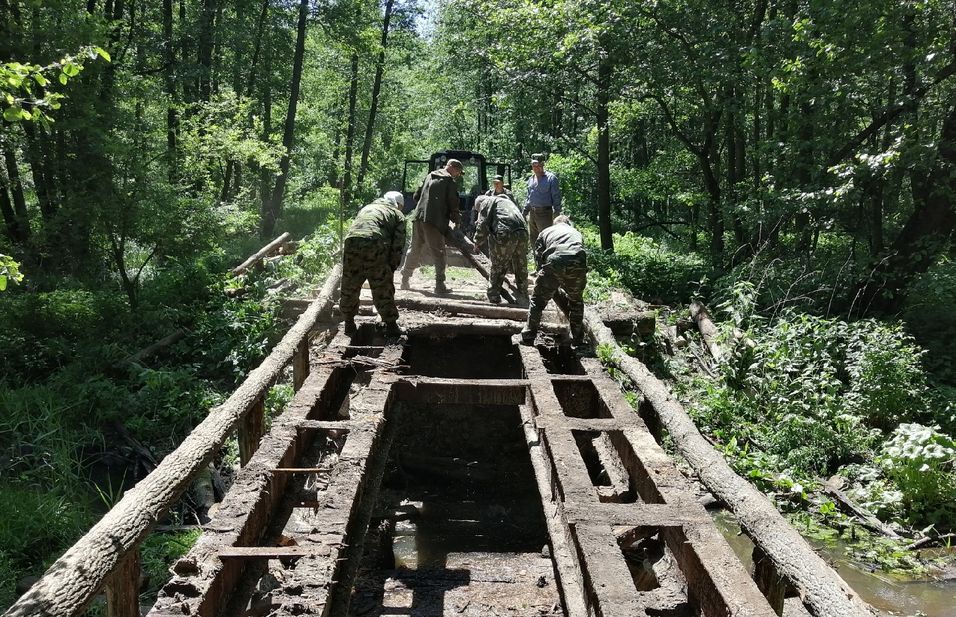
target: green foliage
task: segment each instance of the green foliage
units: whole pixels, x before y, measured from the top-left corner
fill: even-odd
[[[885,324],[870,319],[854,323],[848,334],[846,353],[847,378],[849,386],[846,392],[847,411],[866,419],[867,423],[888,432],[899,422],[925,416],[928,404],[926,377],[922,361],[925,352],[916,345],[912,337],[904,332],[902,324]]]
[[[23,275],[20,271],[18,263],[11,257],[6,255],[0,254],[0,291],[5,291],[9,282],[18,283],[22,281]]]
[[[770,464],[770,471],[790,469],[800,477],[834,472],[840,465],[867,459],[881,439],[879,429],[890,430],[900,418],[917,417],[926,413],[927,392],[920,363],[922,352],[898,325],[887,325],[868,320],[851,324],[787,311],[772,325],[753,327],[748,334],[755,346],[737,345],[733,357],[722,366],[721,382],[705,387],[695,413],[707,427],[754,446],[775,459],[761,461],[761,465]],[[749,452],[734,447],[736,454]]]
[[[877,460],[889,478],[893,480],[901,491],[904,504],[922,521],[956,520],[956,441],[951,437],[940,433],[938,425],[929,427],[913,423],[901,423],[883,447]]]
[[[169,569],[175,561],[186,554],[192,547],[202,534],[202,529],[191,529],[187,530],[168,533],[154,533],[147,537],[141,546],[141,559],[143,572],[149,581],[149,585],[145,592],[148,597],[152,597],[166,581],[169,575]]]
[[[600,296],[601,291],[611,287],[623,287],[637,297],[660,302],[679,302],[688,300],[694,290],[691,282],[702,279],[709,269],[702,258],[692,253],[678,250],[664,243],[630,233],[614,236],[615,253],[600,251],[597,229],[585,227],[581,230],[589,249],[588,255],[589,275],[588,295],[592,299]]]
[[[107,63],[111,61],[109,54],[101,48],[93,46],[82,47],[78,53],[65,56],[58,61],[45,66],[10,61],[0,65],[0,111],[6,123],[15,123],[23,121],[37,121],[48,122],[52,121],[49,112],[60,108],[65,95],[51,86],[53,78],[62,86],[66,86],[70,80],[76,78],[84,68],[84,63],[88,60],[104,59]]]

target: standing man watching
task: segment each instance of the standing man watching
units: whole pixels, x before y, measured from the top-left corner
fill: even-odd
[[[573,344],[577,346],[583,342],[583,319],[584,311],[583,294],[587,280],[587,262],[583,239],[580,233],[572,227],[569,218],[562,215],[554,218],[554,224],[540,233],[534,244],[534,257],[538,269],[537,276],[530,303],[527,323],[521,332],[522,343],[533,344],[540,324],[542,314],[547,304],[559,289],[564,290],[569,300],[569,310],[568,315]]]
[[[413,222],[412,238],[402,270],[401,289],[410,289],[409,280],[416,268],[420,265],[422,251],[427,247],[431,254],[435,265],[435,292],[440,295],[452,292],[445,284],[445,239],[450,230],[449,223],[460,224],[459,198],[456,180],[463,172],[463,165],[458,159],[449,159],[444,168],[430,172],[414,196],[418,201],[416,209],[408,216]]]
[[[532,174],[527,183],[527,196],[524,207],[524,214],[529,215],[529,223],[530,241],[534,244],[540,232],[553,224],[554,217],[560,215],[562,201],[558,177],[552,173],[544,170],[544,156],[540,154],[534,154],[531,162]]]
[[[404,201],[402,193],[392,190],[361,209],[356,216],[344,241],[343,262],[339,307],[345,321],[344,332],[350,337],[358,331],[354,318],[358,311],[362,284],[367,278],[371,291],[374,305],[384,323],[387,336],[401,336],[401,331],[397,322],[399,315],[394,299],[395,292],[393,276],[401,261],[406,237],[406,221],[401,211]]]
[[[515,203],[504,195],[494,196],[483,195],[477,198],[476,203],[478,217],[475,233],[475,251],[487,238],[491,263],[487,293],[488,300],[494,304],[499,304],[501,300],[501,288],[508,270],[514,273],[518,304],[524,305],[528,302],[527,260],[528,234],[525,220]]]

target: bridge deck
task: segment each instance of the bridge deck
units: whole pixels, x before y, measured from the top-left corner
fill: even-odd
[[[604,615],[773,615],[772,609],[695,498],[690,486],[595,359],[581,359],[544,337],[539,347],[519,346],[512,336],[519,328],[466,315],[469,302],[483,307],[483,281],[456,268],[448,283],[457,289],[450,298],[429,295],[430,281],[418,274],[410,292],[399,292],[399,299],[429,298],[433,312],[403,311],[404,338],[384,341],[373,317],[361,319],[359,334],[351,340],[339,334],[325,351],[312,357],[313,371],[247,464],[193,550],[177,564],[150,615]],[[554,310],[544,320],[559,325],[563,318]]]

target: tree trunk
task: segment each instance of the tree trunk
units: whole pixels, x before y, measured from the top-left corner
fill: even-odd
[[[15,215],[7,188],[5,178],[0,174],[0,214],[2,214],[3,219],[7,236],[13,243],[20,243],[22,239],[19,232],[19,224]]]
[[[280,170],[275,183],[268,211],[264,213],[261,228],[263,238],[271,236],[274,230],[276,220],[281,213],[284,193],[290,167],[291,156],[294,143],[295,120],[300,90],[306,38],[309,0],[301,0],[299,8],[296,43],[294,52],[289,103],[285,123],[283,135],[283,153],[280,163]]]
[[[214,38],[215,20],[218,0],[203,0],[200,16],[197,46],[197,56],[198,66],[196,86],[200,102],[205,102],[209,101],[211,94],[212,62]]]
[[[596,108],[596,116],[598,128],[597,177],[598,217],[600,231],[601,245],[602,250],[613,252],[613,237],[611,219],[610,141],[609,132],[609,114],[608,110],[610,85],[612,69],[610,61],[607,57],[602,57],[599,64]]]
[[[943,125],[934,166],[925,179],[914,179],[913,188],[914,211],[891,247],[891,257],[880,262],[868,279],[857,288],[856,304],[859,312],[865,313],[871,309],[895,313],[902,305],[904,288],[913,276],[926,271],[935,261],[940,252],[948,245],[951,234],[956,230],[956,208],[953,203],[956,192],[956,105],[949,110]]]
[[[356,185],[361,187],[367,171],[372,139],[385,63],[385,58],[387,47],[387,41],[394,0],[387,0],[385,5],[381,41],[381,47],[378,58],[371,96],[369,114],[365,134],[359,170],[356,181]]]
[[[357,84],[359,79],[358,70],[358,54],[353,52],[351,59],[348,121],[345,146],[345,157],[343,167],[342,194],[342,202],[347,205],[351,199],[352,163],[356,125]]]
[[[270,144],[272,129],[272,82],[271,77],[272,63],[272,47],[271,42],[267,40],[264,55],[264,73],[271,78],[264,79],[262,86],[262,100],[263,126],[262,141]],[[268,169],[259,167],[259,176],[260,220],[265,220],[270,209],[269,200],[271,196],[271,174]]]
[[[177,147],[178,118],[175,67],[176,57],[173,36],[173,0],[163,0],[162,14],[163,26],[164,85],[168,99],[166,117],[168,178],[171,183],[175,184],[179,179]]]
[[[12,197],[13,211],[16,222],[16,236],[19,241],[26,241],[30,234],[30,223],[19,169],[15,154],[9,147],[4,146],[4,156],[10,193]]]

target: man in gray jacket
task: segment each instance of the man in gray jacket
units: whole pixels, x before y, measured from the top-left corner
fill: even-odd
[[[462,163],[456,159],[449,159],[444,168],[430,172],[416,193],[417,207],[409,216],[413,223],[412,238],[402,270],[402,289],[410,289],[409,280],[416,268],[420,265],[422,252],[426,247],[431,254],[435,265],[435,293],[446,294],[451,291],[445,284],[446,259],[445,254],[445,239],[450,230],[449,223],[460,224],[459,198],[456,180],[463,172]]]

